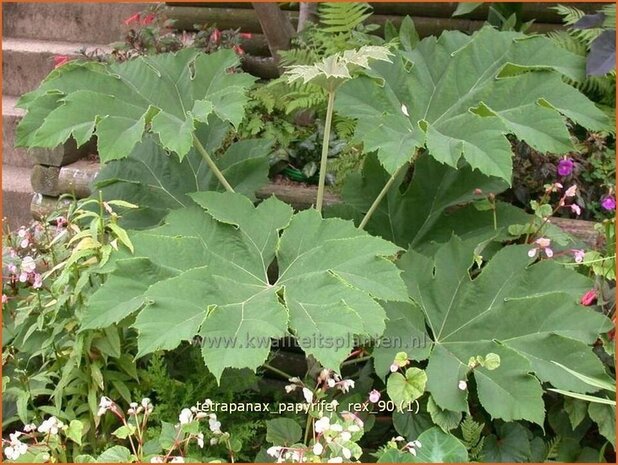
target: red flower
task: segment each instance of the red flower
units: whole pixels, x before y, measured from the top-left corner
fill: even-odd
[[[211,36],[210,38],[212,42],[217,43],[221,40],[221,32],[217,29],[215,28],[211,34]]]
[[[64,55],[57,55],[55,56],[54,57],[54,67],[57,68],[63,65],[69,61],[70,59],[68,56]]]
[[[236,54],[240,55],[244,55],[245,52],[240,46],[236,45],[233,48],[233,49],[236,53]]]
[[[582,305],[586,306],[590,306],[594,304],[597,300],[596,290],[588,290],[582,297],[580,301]]]
[[[250,33],[241,33],[238,35],[242,38],[246,39],[250,39],[252,38],[252,34]]]
[[[139,22],[140,18],[140,13],[137,13],[124,20],[123,23],[128,26],[134,23]]]
[[[147,16],[142,19],[141,24],[143,25],[147,25],[151,24],[154,20],[155,19],[155,15],[153,14],[148,14]]]

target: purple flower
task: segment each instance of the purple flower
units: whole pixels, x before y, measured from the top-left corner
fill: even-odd
[[[569,158],[565,157],[559,161],[557,168],[557,171],[559,175],[565,177],[565,176],[569,176],[572,172],[575,165],[573,161]]]
[[[573,249],[572,251],[576,263],[582,263],[585,257],[585,251],[580,249]]]
[[[611,211],[615,210],[616,206],[615,198],[612,196],[607,196],[602,199],[601,204],[602,208],[608,211]]]

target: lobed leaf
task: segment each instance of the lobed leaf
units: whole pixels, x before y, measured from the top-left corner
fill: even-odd
[[[241,122],[248,99],[245,93],[255,78],[245,73],[229,72],[239,65],[239,59],[232,50],[223,50],[207,55],[194,48],[188,48],[178,52],[141,57],[127,62],[108,64],[88,62],[71,62],[53,71],[36,90],[24,95],[17,104],[28,111],[17,129],[17,145],[27,147],[56,147],[72,136],[79,146],[87,142],[93,135],[97,136],[99,154],[103,162],[128,157],[147,130],[155,134],[164,148],[177,154],[181,160],[190,152],[197,124],[209,122],[211,114],[236,126]]]
[[[201,336],[204,362],[218,379],[226,367],[257,369],[269,355],[271,338],[280,338],[292,332],[306,352],[314,356],[326,367],[337,370],[353,346],[355,335],[380,337],[385,325],[385,312],[376,300],[407,301],[407,293],[394,263],[388,259],[400,250],[395,245],[359,230],[350,222],[339,219],[324,219],[313,209],[294,214],[290,206],[272,197],[255,207],[249,199],[239,194],[208,192],[200,192],[189,195],[199,206],[176,209],[168,215],[164,225],[154,229],[132,233],[130,237],[135,249],[134,257],[120,253],[115,256],[114,268],[105,284],[91,297],[82,325],[84,329],[104,327],[136,313],[134,326],[139,332],[138,343],[139,355],[162,349],[170,349],[197,335]],[[275,261],[279,270],[277,279],[269,277],[269,270]]]
[[[501,178],[510,183],[512,169],[510,144],[504,135],[510,132],[540,151],[562,153],[573,149],[565,123],[565,116],[589,129],[601,129],[606,123],[606,116],[577,90],[562,81],[561,74],[575,80],[583,77],[584,63],[582,58],[556,46],[549,40],[539,36],[527,37],[519,33],[498,31],[491,27],[485,27],[471,36],[455,31],[444,32],[439,38],[430,37],[423,40],[411,52],[398,52],[391,64],[379,63],[372,64],[372,76],[359,78],[344,84],[337,95],[336,110],[346,116],[358,119],[356,135],[363,143],[367,152],[377,150],[379,159],[386,170],[391,174],[410,160],[418,148],[425,147],[436,160],[456,168],[461,157],[484,174]]]

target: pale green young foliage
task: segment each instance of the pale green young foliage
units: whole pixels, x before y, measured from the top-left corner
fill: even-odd
[[[314,209],[294,214],[290,206],[272,197],[256,207],[245,196],[228,193],[202,192],[190,195],[200,206],[171,211],[162,227],[130,235],[136,254],[116,257],[115,268],[104,285],[90,300],[82,325],[83,329],[106,327],[140,310],[133,325],[139,331],[138,344],[140,355],[162,349],[171,349],[199,334],[203,339],[203,357],[211,372],[218,378],[226,367],[255,369],[265,361],[270,351],[270,338],[284,337],[289,331],[297,336],[301,347],[328,368],[336,370],[352,348],[353,338],[338,348],[332,348],[334,338],[347,338],[352,335],[379,336],[384,329],[385,312],[375,299],[400,301],[407,300],[407,293],[396,266],[387,259],[399,250],[395,245],[359,230],[350,222],[338,219],[323,220]],[[269,268],[275,259],[279,270],[277,279],[269,279]]]
[[[103,161],[120,159],[128,156],[147,130],[157,134],[162,146],[183,158],[193,146],[193,137],[197,123],[207,123],[211,114],[236,126],[242,121],[247,100],[246,91],[256,79],[245,73],[231,72],[240,62],[232,50],[223,50],[207,55],[194,48],[188,48],[178,52],[142,57],[127,62],[108,64],[89,62],[70,62],[54,70],[36,90],[25,95],[18,101],[18,106],[28,110],[17,130],[17,145],[27,147],[55,147],[72,136],[80,146],[96,134],[98,141],[98,153]]]
[[[375,63],[371,67],[375,75],[368,77],[362,76],[343,85],[337,94],[336,109],[339,113],[358,120],[356,135],[362,141],[367,152],[377,150],[382,165],[391,174],[408,161],[419,147],[427,147],[431,156],[455,168],[461,156],[474,168],[485,174],[502,178],[510,182],[512,169],[510,144],[505,135],[510,132],[542,152],[562,153],[573,149],[566,126],[565,117],[591,129],[602,129],[606,123],[606,116],[577,90],[562,81],[562,75],[577,80],[584,76],[584,59],[556,46],[548,39],[539,36],[527,37],[517,32],[500,32],[488,26],[471,36],[455,31],[444,32],[439,38],[431,37],[423,39],[412,52],[397,52],[391,64]]]
[[[321,61],[312,65],[298,65],[288,67],[286,74],[290,83],[300,80],[305,84],[310,83],[317,85],[329,91],[333,91],[346,81],[351,79],[354,72],[360,69],[365,69],[369,68],[369,61],[374,60],[390,62],[390,58],[393,54],[386,47],[378,46],[364,46],[357,50],[349,50],[326,57]]]
[[[603,379],[607,378],[602,364],[589,347],[601,332],[611,329],[611,324],[605,316],[579,304],[578,297],[592,285],[588,279],[551,261],[543,261],[531,266],[527,246],[512,246],[504,248],[493,257],[473,281],[468,272],[473,263],[473,248],[455,237],[440,247],[432,258],[411,250],[403,256],[398,265],[404,270],[403,277],[414,304],[401,304],[394,318],[406,318],[419,334],[429,328],[430,346],[407,350],[410,358],[416,360],[429,359],[426,370],[428,378],[427,388],[439,408],[456,412],[468,412],[467,389],[461,389],[460,382],[474,375],[480,403],[492,417],[509,421],[523,419],[543,425],[544,417],[541,382],[546,382],[556,387],[581,392],[591,392],[591,387],[557,366],[554,360],[585,375]],[[470,358],[492,353],[500,357],[499,367],[468,366]],[[378,353],[382,360],[395,357],[394,349],[378,348]],[[376,366],[379,375],[384,375],[389,367]],[[387,326],[384,337],[391,337],[391,327]],[[387,316],[391,318],[391,311],[387,306]]]

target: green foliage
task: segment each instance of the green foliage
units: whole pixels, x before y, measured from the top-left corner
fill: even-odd
[[[319,21],[323,26],[322,31],[327,33],[344,34],[348,34],[362,24],[370,17],[372,8],[366,3],[348,3],[344,2],[330,3],[326,2],[319,5]]]
[[[96,186],[102,191],[104,198],[130,200],[138,204],[139,208],[131,209],[123,214],[123,225],[136,229],[157,225],[170,210],[188,206],[193,204],[189,194],[200,191],[215,191],[223,189],[203,158],[195,149],[191,149],[181,161],[176,154],[169,153],[158,145],[152,137],[147,137],[135,147],[127,158],[110,162],[104,166],[97,177]],[[267,182],[269,169],[267,157],[271,150],[271,144],[268,140],[246,139],[232,144],[217,160],[219,168],[236,191],[255,200],[255,192]],[[197,134],[209,152],[214,153],[221,145],[228,131],[228,125],[214,122],[202,128]]]
[[[116,267],[105,287],[90,299],[88,312],[84,320],[84,328],[106,327],[140,310],[134,325],[139,331],[138,345],[140,354],[176,347],[182,340],[188,340],[198,333],[204,338],[203,347],[204,360],[212,373],[219,379],[225,367],[256,369],[266,360],[270,349],[270,338],[284,337],[289,327],[307,353],[313,355],[326,367],[337,369],[351,347],[347,345],[337,350],[311,341],[318,335],[329,338],[345,337],[350,334],[380,335],[384,327],[384,312],[374,299],[395,300],[406,298],[395,266],[383,258],[396,254],[398,247],[356,229],[351,223],[336,219],[322,220],[317,212],[310,210],[293,215],[290,206],[271,198],[255,208],[247,198],[237,194],[220,194],[210,192],[191,195],[202,208],[185,208],[172,211],[163,227],[130,236],[136,251],[132,258],[115,260]],[[280,275],[276,281],[269,279],[267,271],[276,256]]]
[[[431,156],[455,168],[462,157],[474,168],[485,174],[500,177],[510,182],[512,166],[510,144],[503,134],[511,132],[539,150],[561,153],[573,149],[562,114],[584,126],[599,129],[606,124],[606,116],[581,94],[561,81],[561,73],[576,79],[583,75],[583,59],[554,46],[549,40],[541,37],[524,38],[520,33],[500,32],[488,27],[470,36],[454,31],[444,32],[439,39],[426,37],[411,53],[399,52],[391,64],[372,64],[375,76],[358,78],[342,86],[337,99],[336,108],[341,114],[358,119],[356,134],[364,143],[365,152],[377,150],[379,159],[387,171],[392,174],[410,160],[418,148],[427,147]]]
[[[118,216],[113,209],[119,206],[130,207],[126,202],[86,200],[71,204],[66,218],[55,213],[46,221],[4,236],[3,259],[3,294],[8,301],[3,307],[3,373],[8,375],[8,381],[3,387],[3,427],[11,427],[19,421],[24,424],[41,421],[52,414],[68,426],[66,433],[72,444],[65,452],[69,459],[77,454],[77,445],[95,450],[102,445],[101,436],[96,435],[98,398],[105,393],[128,400],[138,381],[137,366],[132,357],[135,352],[130,330],[116,327],[77,333],[87,298],[100,286],[104,277],[97,274],[114,249],[133,247],[125,232],[118,224]],[[18,277],[25,273],[34,281],[21,283]],[[105,427],[99,433],[105,435]]]
[[[246,73],[228,72],[239,65],[238,57],[227,49],[206,56],[195,49],[185,49],[178,52],[138,58],[129,62],[110,64],[71,62],[53,71],[38,89],[24,95],[17,104],[28,111],[17,129],[17,145],[28,147],[55,147],[72,136],[79,146],[87,142],[96,132],[99,157],[104,161],[126,158],[147,130],[157,135],[161,145],[183,159],[193,146],[196,127],[207,124],[211,115],[237,126],[242,121],[247,100],[246,91],[255,79]]]
[[[541,381],[579,392],[591,392],[591,387],[551,363],[557,361],[589,376],[606,378],[603,366],[587,345],[595,341],[598,334],[610,327],[606,317],[577,305],[576,300],[590,285],[587,279],[546,260],[531,266],[526,247],[514,246],[504,248],[494,256],[475,279],[470,278],[469,270],[473,262],[473,247],[454,237],[431,257],[409,250],[399,263],[413,303],[408,305],[407,311],[412,325],[417,324],[419,313],[423,315],[433,342],[426,371],[428,376],[427,389],[439,407],[457,412],[468,410],[468,392],[465,383],[462,390],[461,381],[473,375],[480,404],[492,417],[507,420],[525,419],[542,425],[544,420]],[[501,362],[498,368],[470,364],[470,357],[492,353],[500,356]],[[413,360],[428,358],[426,348],[408,351]],[[384,337],[391,337],[388,326]]]
[[[412,246],[416,248],[429,245],[433,241],[446,243],[454,232],[465,239],[479,243],[485,240],[508,238],[506,227],[514,222],[523,221],[528,217],[523,211],[504,203],[497,203],[494,210],[482,210],[478,207],[488,196],[497,194],[506,189],[507,185],[502,179],[486,176],[462,163],[457,170],[439,162],[423,153],[415,162],[411,181],[405,172],[399,174],[393,187],[382,201],[366,227],[367,231],[391,241],[403,247]],[[358,224],[390,177],[373,154],[365,159],[362,174],[353,173],[348,176],[342,190],[343,204],[331,207],[326,214],[351,219]]]

